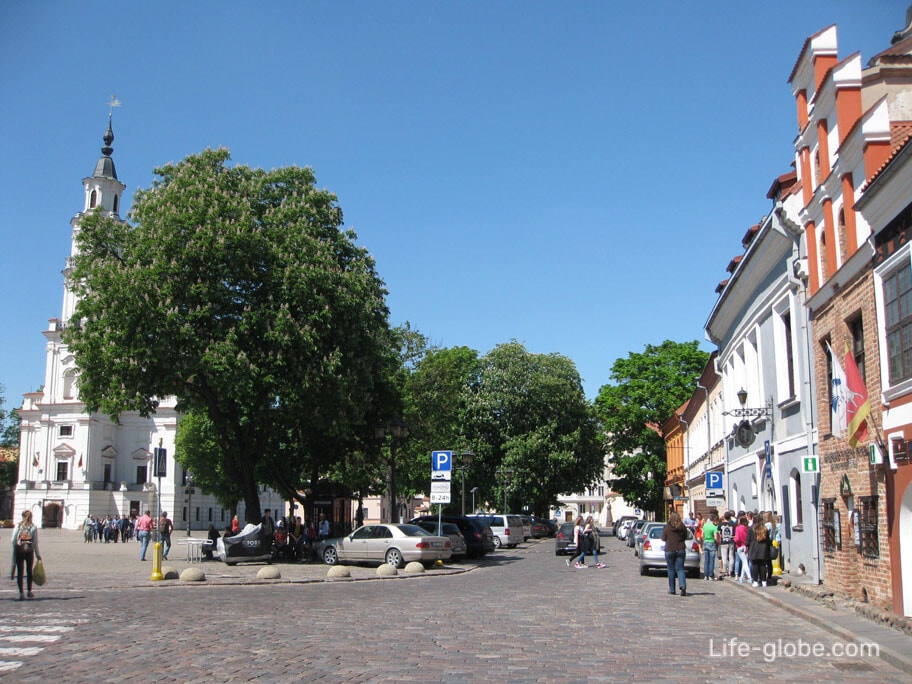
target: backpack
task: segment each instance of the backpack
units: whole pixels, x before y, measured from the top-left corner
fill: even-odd
[[[719,526],[719,530],[721,534],[721,544],[729,544],[733,542],[734,538],[734,525],[730,522],[722,522]]]

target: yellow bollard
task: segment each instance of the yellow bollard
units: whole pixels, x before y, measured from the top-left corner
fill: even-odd
[[[774,541],[772,545],[779,549],[779,553],[776,559],[773,563],[773,575],[777,576],[782,575],[783,571],[782,560],[782,553],[779,542]]]
[[[152,544],[153,559],[152,573],[150,579],[152,581],[159,581],[163,580],[163,575],[161,570],[162,566],[162,545],[160,541],[157,541]]]

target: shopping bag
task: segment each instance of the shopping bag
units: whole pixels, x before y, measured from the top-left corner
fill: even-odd
[[[32,576],[34,584],[38,586],[43,586],[46,581],[46,573],[42,560],[38,560],[33,567]]]

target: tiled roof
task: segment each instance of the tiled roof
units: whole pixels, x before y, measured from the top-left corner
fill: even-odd
[[[862,188],[862,192],[868,188],[882,173],[905,146],[909,144],[910,139],[912,139],[912,121],[898,121],[896,122],[891,122],[891,153],[884,162],[872,175],[865,183]]]
[[[791,83],[800,62],[812,41],[817,37],[836,25],[833,24],[828,26],[807,38],[796,60],[787,82]]]
[[[873,66],[879,63],[883,63],[894,64],[912,62],[912,35],[910,35],[883,51],[875,55],[869,60],[868,65]]]
[[[744,255],[738,255],[733,257],[726,269],[728,273],[733,273],[733,272],[742,259]]]

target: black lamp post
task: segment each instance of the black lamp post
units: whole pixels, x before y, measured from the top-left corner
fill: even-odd
[[[378,424],[375,428],[375,437],[380,440],[384,439],[388,431],[391,437],[390,456],[387,467],[387,496],[389,508],[388,517],[390,523],[398,522],[399,512],[399,506],[396,491],[395,471],[396,465],[396,455],[399,445],[407,439],[409,432],[409,425],[400,419],[396,419],[391,422],[389,426],[385,424]]]
[[[466,470],[470,468],[474,457],[474,453],[467,450],[459,454],[461,466],[453,466],[453,470],[461,471],[461,505],[462,515],[465,516],[465,488]]]
[[[194,480],[192,473],[188,471],[186,473],[186,485],[185,492],[188,496],[187,517],[187,536],[190,538],[191,534],[192,504],[192,496],[194,492],[193,484]]]
[[[514,472],[510,469],[497,469],[496,474],[503,483],[504,495],[504,507],[503,514],[508,514],[507,505],[507,495],[509,486]]]

